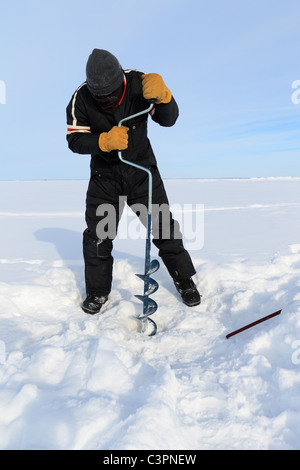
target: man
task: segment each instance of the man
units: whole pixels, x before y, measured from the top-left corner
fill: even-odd
[[[121,216],[120,196],[126,196],[128,205],[133,208],[139,204],[148,205],[148,177],[145,172],[121,162],[118,156],[118,151],[122,151],[122,157],[150,169],[153,176],[153,205],[168,205],[168,200],[153,151],[147,136],[147,113],[126,122],[126,126],[118,126],[119,121],[123,118],[137,113],[149,107],[149,100],[156,100],[151,114],[152,120],[163,126],[173,126],[178,116],[178,107],[170,91],[166,86],[161,76],[153,73],[147,74],[134,70],[123,70],[116,57],[106,50],[94,49],[88,59],[86,67],[86,80],[74,93],[67,107],[67,138],[69,147],[73,152],[81,154],[91,154],[91,174],[86,199],[86,221],[87,227],[83,235],[83,251],[85,266],[86,297],[81,306],[86,313],[93,314],[98,313],[108,298],[112,283],[113,259],[112,255],[113,239],[116,235],[117,227],[114,234],[98,238],[97,226],[104,216],[97,215],[97,208],[104,204],[111,204],[116,212],[118,222]],[[152,241],[159,250],[159,254],[173,279],[176,287],[186,305],[192,306],[199,305],[201,297],[192,279],[195,271],[191,258],[183,245],[177,223],[168,209],[168,236],[164,238],[161,216],[153,220],[156,236]],[[147,224],[141,213],[137,212],[143,224]]]

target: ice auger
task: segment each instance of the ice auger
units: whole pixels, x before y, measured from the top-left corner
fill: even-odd
[[[145,263],[144,274],[137,274],[138,277],[144,281],[144,288],[143,295],[134,295],[143,302],[143,312],[137,317],[142,323],[142,332],[151,336],[155,335],[157,330],[157,325],[149,316],[153,314],[158,308],[157,303],[152,299],[148,297],[158,289],[158,283],[149,276],[159,269],[159,264],[158,260],[151,260],[150,256],[151,242],[152,211],[152,174],[150,170],[144,167],[129,161],[123,159],[121,151],[118,151],[119,159],[124,163],[135,167],[148,173],[148,200],[147,223],[147,229],[145,253]],[[147,113],[151,111],[153,104],[151,101],[149,108],[127,117],[123,118],[118,124],[119,127],[126,121]]]

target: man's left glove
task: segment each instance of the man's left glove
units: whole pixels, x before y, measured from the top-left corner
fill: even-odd
[[[144,98],[148,100],[155,100],[156,104],[167,103],[171,102],[172,95],[170,91],[166,86],[162,78],[159,74],[152,73],[142,75],[142,79],[143,93]]]

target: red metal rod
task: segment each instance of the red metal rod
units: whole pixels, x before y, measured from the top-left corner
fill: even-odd
[[[273,313],[256,321],[245,326],[226,335],[226,337],[227,339],[245,330],[254,326],[271,318],[280,314],[282,310],[280,310],[278,311]]]

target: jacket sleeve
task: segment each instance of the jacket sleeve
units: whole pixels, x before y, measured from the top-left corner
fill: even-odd
[[[179,111],[178,106],[173,96],[170,102],[166,104],[161,104],[155,105],[154,112],[152,110],[151,114],[152,120],[165,127],[170,127],[174,125],[179,115]]]
[[[91,129],[84,103],[80,96],[80,86],[73,95],[66,109],[67,121],[67,139],[69,148],[75,153],[84,154],[94,154],[100,151],[98,144],[99,134],[91,132]]]

